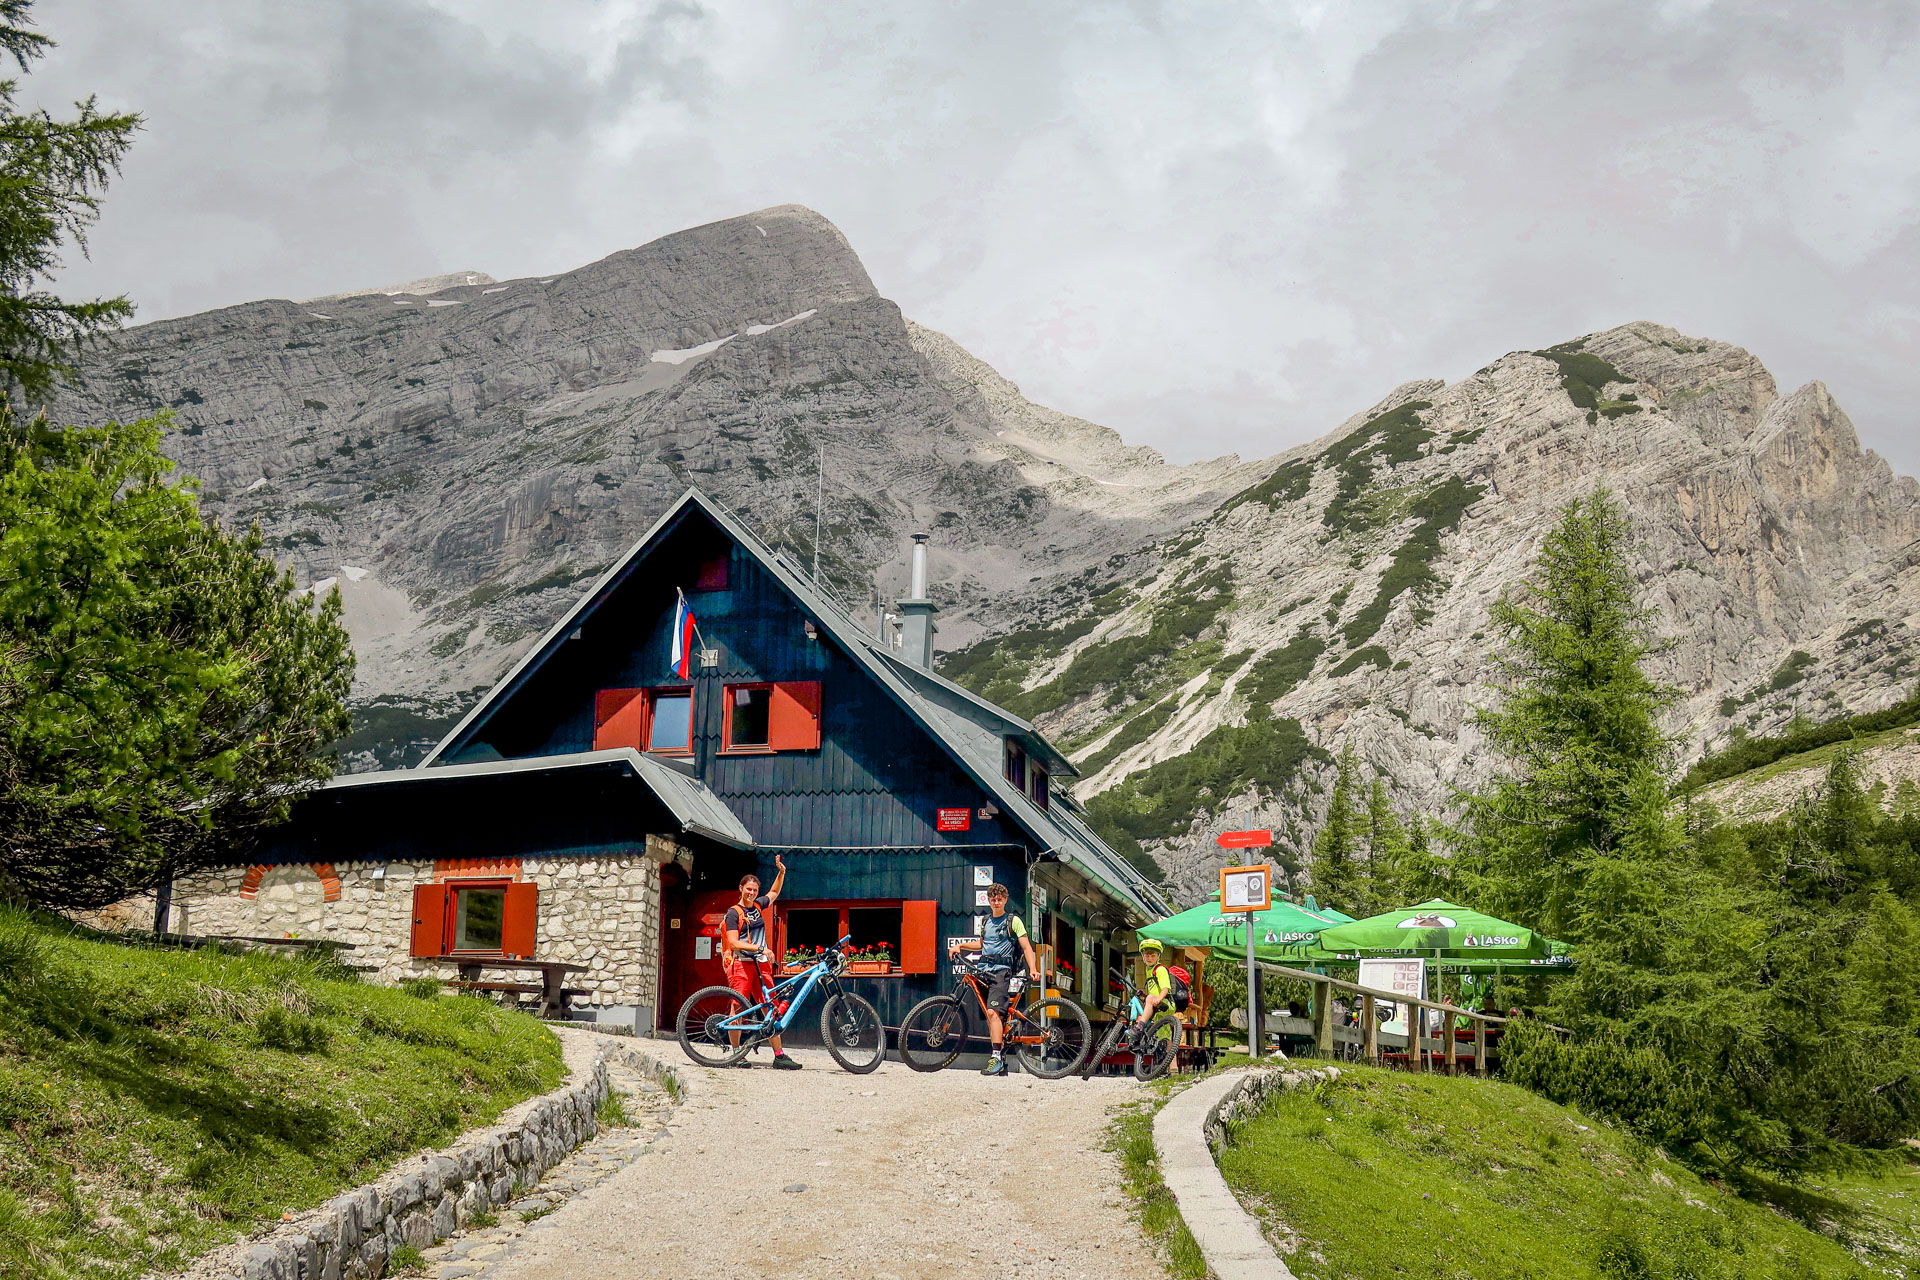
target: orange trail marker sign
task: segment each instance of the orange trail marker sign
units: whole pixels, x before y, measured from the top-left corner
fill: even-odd
[[[1273,843],[1271,830],[1255,830],[1231,831],[1222,833],[1215,840],[1219,847],[1227,849],[1240,848],[1261,848],[1270,847]]]

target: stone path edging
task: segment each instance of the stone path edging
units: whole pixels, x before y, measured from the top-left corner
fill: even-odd
[[[378,1280],[393,1252],[405,1244],[424,1250],[463,1227],[475,1214],[503,1207],[599,1131],[598,1109],[611,1090],[607,1066],[614,1061],[678,1091],[677,1069],[612,1038],[567,1036],[569,1082],[552,1092],[516,1105],[491,1126],[468,1133],[436,1153],[407,1158],[377,1180],[344,1193],[266,1234],[217,1248],[192,1264],[184,1280]]]
[[[1258,1223],[1242,1208],[1221,1176],[1213,1152],[1225,1139],[1229,1123],[1261,1106],[1269,1093],[1340,1075],[1338,1068],[1303,1071],[1250,1067],[1205,1079],[1171,1098],[1155,1118],[1153,1133],[1162,1176],[1209,1267],[1222,1280],[1294,1280],[1293,1274],[1267,1241]]]

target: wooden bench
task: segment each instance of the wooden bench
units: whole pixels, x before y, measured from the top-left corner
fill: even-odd
[[[456,979],[443,979],[448,985],[464,991],[478,991],[497,992],[539,996],[544,994],[545,988],[543,984],[536,983],[490,982]]]

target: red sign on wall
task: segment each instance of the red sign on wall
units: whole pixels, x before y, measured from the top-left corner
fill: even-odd
[[[938,808],[937,813],[936,829],[942,832],[970,830],[971,808]]]
[[[1272,831],[1259,830],[1227,831],[1217,837],[1217,844],[1223,848],[1257,848],[1270,847],[1272,843]]]

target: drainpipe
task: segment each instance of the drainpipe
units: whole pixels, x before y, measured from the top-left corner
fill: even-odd
[[[912,536],[910,595],[896,603],[901,618],[903,638],[903,656],[909,661],[928,670],[932,668],[934,628],[933,616],[938,607],[927,596],[927,545],[931,534],[917,531]]]

